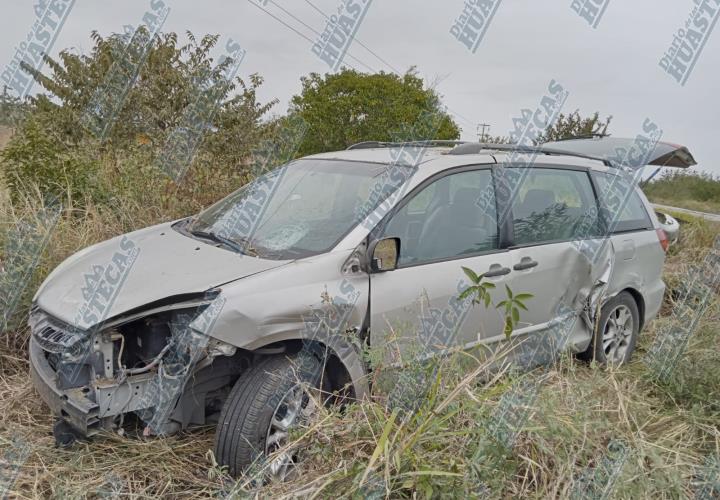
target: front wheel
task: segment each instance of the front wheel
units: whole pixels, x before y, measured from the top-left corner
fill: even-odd
[[[231,476],[237,476],[255,461],[263,467],[263,478],[283,481],[292,470],[298,459],[296,450],[288,450],[277,454],[288,442],[290,431],[306,422],[315,411],[318,397],[314,390],[321,386],[322,365],[316,357],[308,353],[301,353],[293,356],[278,356],[265,359],[242,374],[235,384],[222,410],[215,436],[215,454],[219,464],[227,466]],[[264,455],[272,458],[266,463],[259,463],[258,458]]]
[[[602,306],[598,330],[594,336],[589,348],[580,356],[586,359],[595,359],[601,364],[618,366],[629,361],[636,345],[640,324],[638,308],[634,298],[627,292],[621,292]]]

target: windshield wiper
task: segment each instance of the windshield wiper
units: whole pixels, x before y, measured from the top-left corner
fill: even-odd
[[[239,236],[233,240],[236,245],[238,245],[242,252],[252,256],[259,257],[261,256],[257,248],[254,244],[252,239],[247,237]]]
[[[197,230],[193,230],[189,232],[194,236],[209,240],[214,241],[232,249],[234,251],[238,253],[245,254],[250,254],[247,252],[253,252],[253,248],[246,248],[240,245],[234,241],[228,238],[223,237],[215,233],[207,231]]]

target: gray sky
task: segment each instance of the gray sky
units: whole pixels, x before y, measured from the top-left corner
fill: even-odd
[[[414,65],[426,80],[438,82],[437,88],[463,130],[462,139],[476,140],[476,123],[489,123],[491,135],[506,135],[522,108],[536,108],[551,79],[559,81],[570,93],[564,111],[579,109],[585,114],[597,111],[614,117],[610,132],[615,136],[632,137],[639,133],[646,117],[663,127],[665,140],[689,146],[699,164],[698,169],[720,174],[717,112],[719,102],[713,90],[720,88],[720,35],[712,33],[686,85],[682,87],[659,68],[658,61],[668,49],[677,30],[685,24],[695,4],[692,0],[611,0],[596,30],[570,8],[571,1],[502,0],[482,42],[474,55],[448,33],[464,6],[463,0],[429,1],[373,0],[356,37],[401,72]],[[275,113],[285,112],[289,98],[300,90],[299,76],[312,72],[327,72],[330,68],[310,51],[310,43],[252,5],[249,0],[165,0],[171,10],[163,31],[192,32],[196,35],[215,33],[237,40],[248,50],[239,75],[258,72],[266,79],[259,96],[264,100],[279,98]],[[91,49],[90,32],[97,29],[103,35],[121,31],[124,24],[138,25],[144,12],[149,9],[150,0],[77,0],[50,54],[71,46],[81,52]],[[0,32],[0,68],[11,60],[15,47],[25,38],[35,19],[32,0],[2,0],[2,28]],[[304,0],[271,0],[265,8],[315,41],[317,36],[278,8],[278,4],[318,31],[324,30],[325,19]],[[390,69],[355,42],[349,52],[375,70]],[[310,0],[325,13],[335,12],[341,0]],[[361,65],[346,57],[345,61],[363,70]]]

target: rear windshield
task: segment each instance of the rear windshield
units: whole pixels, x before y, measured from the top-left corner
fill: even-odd
[[[334,160],[303,159],[291,162],[260,177],[201,213],[186,229],[190,233],[211,233],[237,245],[241,252],[268,258],[289,259],[305,257],[329,251],[353,228],[412,175],[413,168],[396,165]],[[408,169],[409,175],[395,176],[401,181],[394,183],[383,182],[388,169]]]

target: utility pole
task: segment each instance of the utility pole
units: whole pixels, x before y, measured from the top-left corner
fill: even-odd
[[[490,126],[491,125],[483,123],[477,125],[478,141],[479,142],[484,142],[486,128],[489,132]]]

